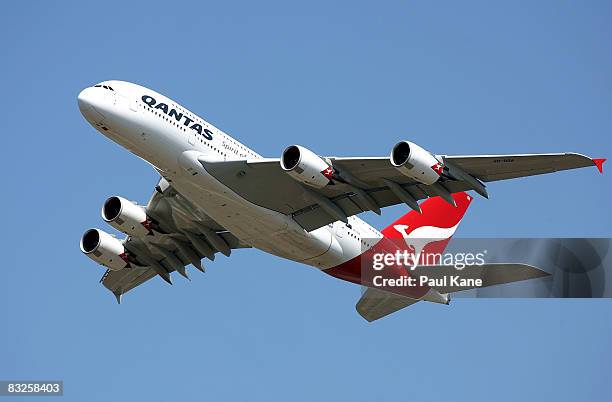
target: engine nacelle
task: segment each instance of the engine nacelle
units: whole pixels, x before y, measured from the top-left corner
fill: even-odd
[[[129,265],[128,258],[123,243],[109,234],[98,229],[88,229],[81,238],[80,245],[81,251],[91,259],[113,271],[121,270]]]
[[[112,226],[118,230],[132,236],[142,236],[153,233],[151,230],[151,221],[148,219],[144,208],[133,203],[121,197],[114,196],[107,199],[102,208],[101,214],[103,219]]]
[[[298,145],[291,145],[284,150],[281,157],[280,162],[282,169],[289,174],[292,178],[309,186],[320,189],[326,186],[330,183],[333,173],[333,167],[325,161],[319,156],[308,149]]]
[[[423,184],[430,185],[437,182],[442,173],[443,165],[433,155],[419,146],[411,142],[403,141],[396,144],[391,151],[390,158],[391,164],[399,170],[403,174]]]

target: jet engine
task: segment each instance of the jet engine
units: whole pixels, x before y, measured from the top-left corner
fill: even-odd
[[[146,214],[144,207],[139,206],[121,197],[114,196],[107,199],[102,208],[101,214],[103,219],[113,227],[122,232],[132,236],[142,236],[153,233],[151,230],[151,223]]]
[[[121,270],[129,265],[128,258],[123,243],[109,234],[98,229],[88,229],[81,238],[80,245],[81,251],[91,259],[113,271]]]
[[[404,175],[409,177],[422,184],[431,185],[437,181],[442,173],[442,165],[435,156],[414,143],[406,141],[403,141],[396,144],[391,151],[390,158],[391,164],[399,170]]]
[[[332,166],[319,156],[308,149],[298,145],[291,145],[284,150],[281,157],[280,162],[282,169],[289,174],[292,178],[309,186],[319,189],[327,186],[330,182],[333,174],[333,170]]]

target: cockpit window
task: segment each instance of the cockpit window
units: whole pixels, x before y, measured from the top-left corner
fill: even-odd
[[[94,85],[94,87],[99,87],[113,91],[115,90],[111,87],[106,85],[102,85],[98,84],[99,85]]]

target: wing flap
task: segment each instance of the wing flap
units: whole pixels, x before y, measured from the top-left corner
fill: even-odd
[[[134,267],[132,268],[128,268],[118,271],[107,270],[100,281],[107,289],[117,296],[121,295],[142,284],[158,274],[153,269],[149,268]]]

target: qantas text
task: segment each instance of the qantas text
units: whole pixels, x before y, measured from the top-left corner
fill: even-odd
[[[196,123],[191,119],[185,115],[181,112],[177,112],[174,108],[169,108],[168,104],[162,103],[157,103],[156,99],[151,96],[147,95],[143,95],[141,99],[144,103],[153,108],[161,111],[165,114],[177,120],[175,121],[181,122],[183,119],[183,125],[197,132],[201,135],[208,140],[213,140],[212,132],[207,128],[203,128],[201,124]]]

